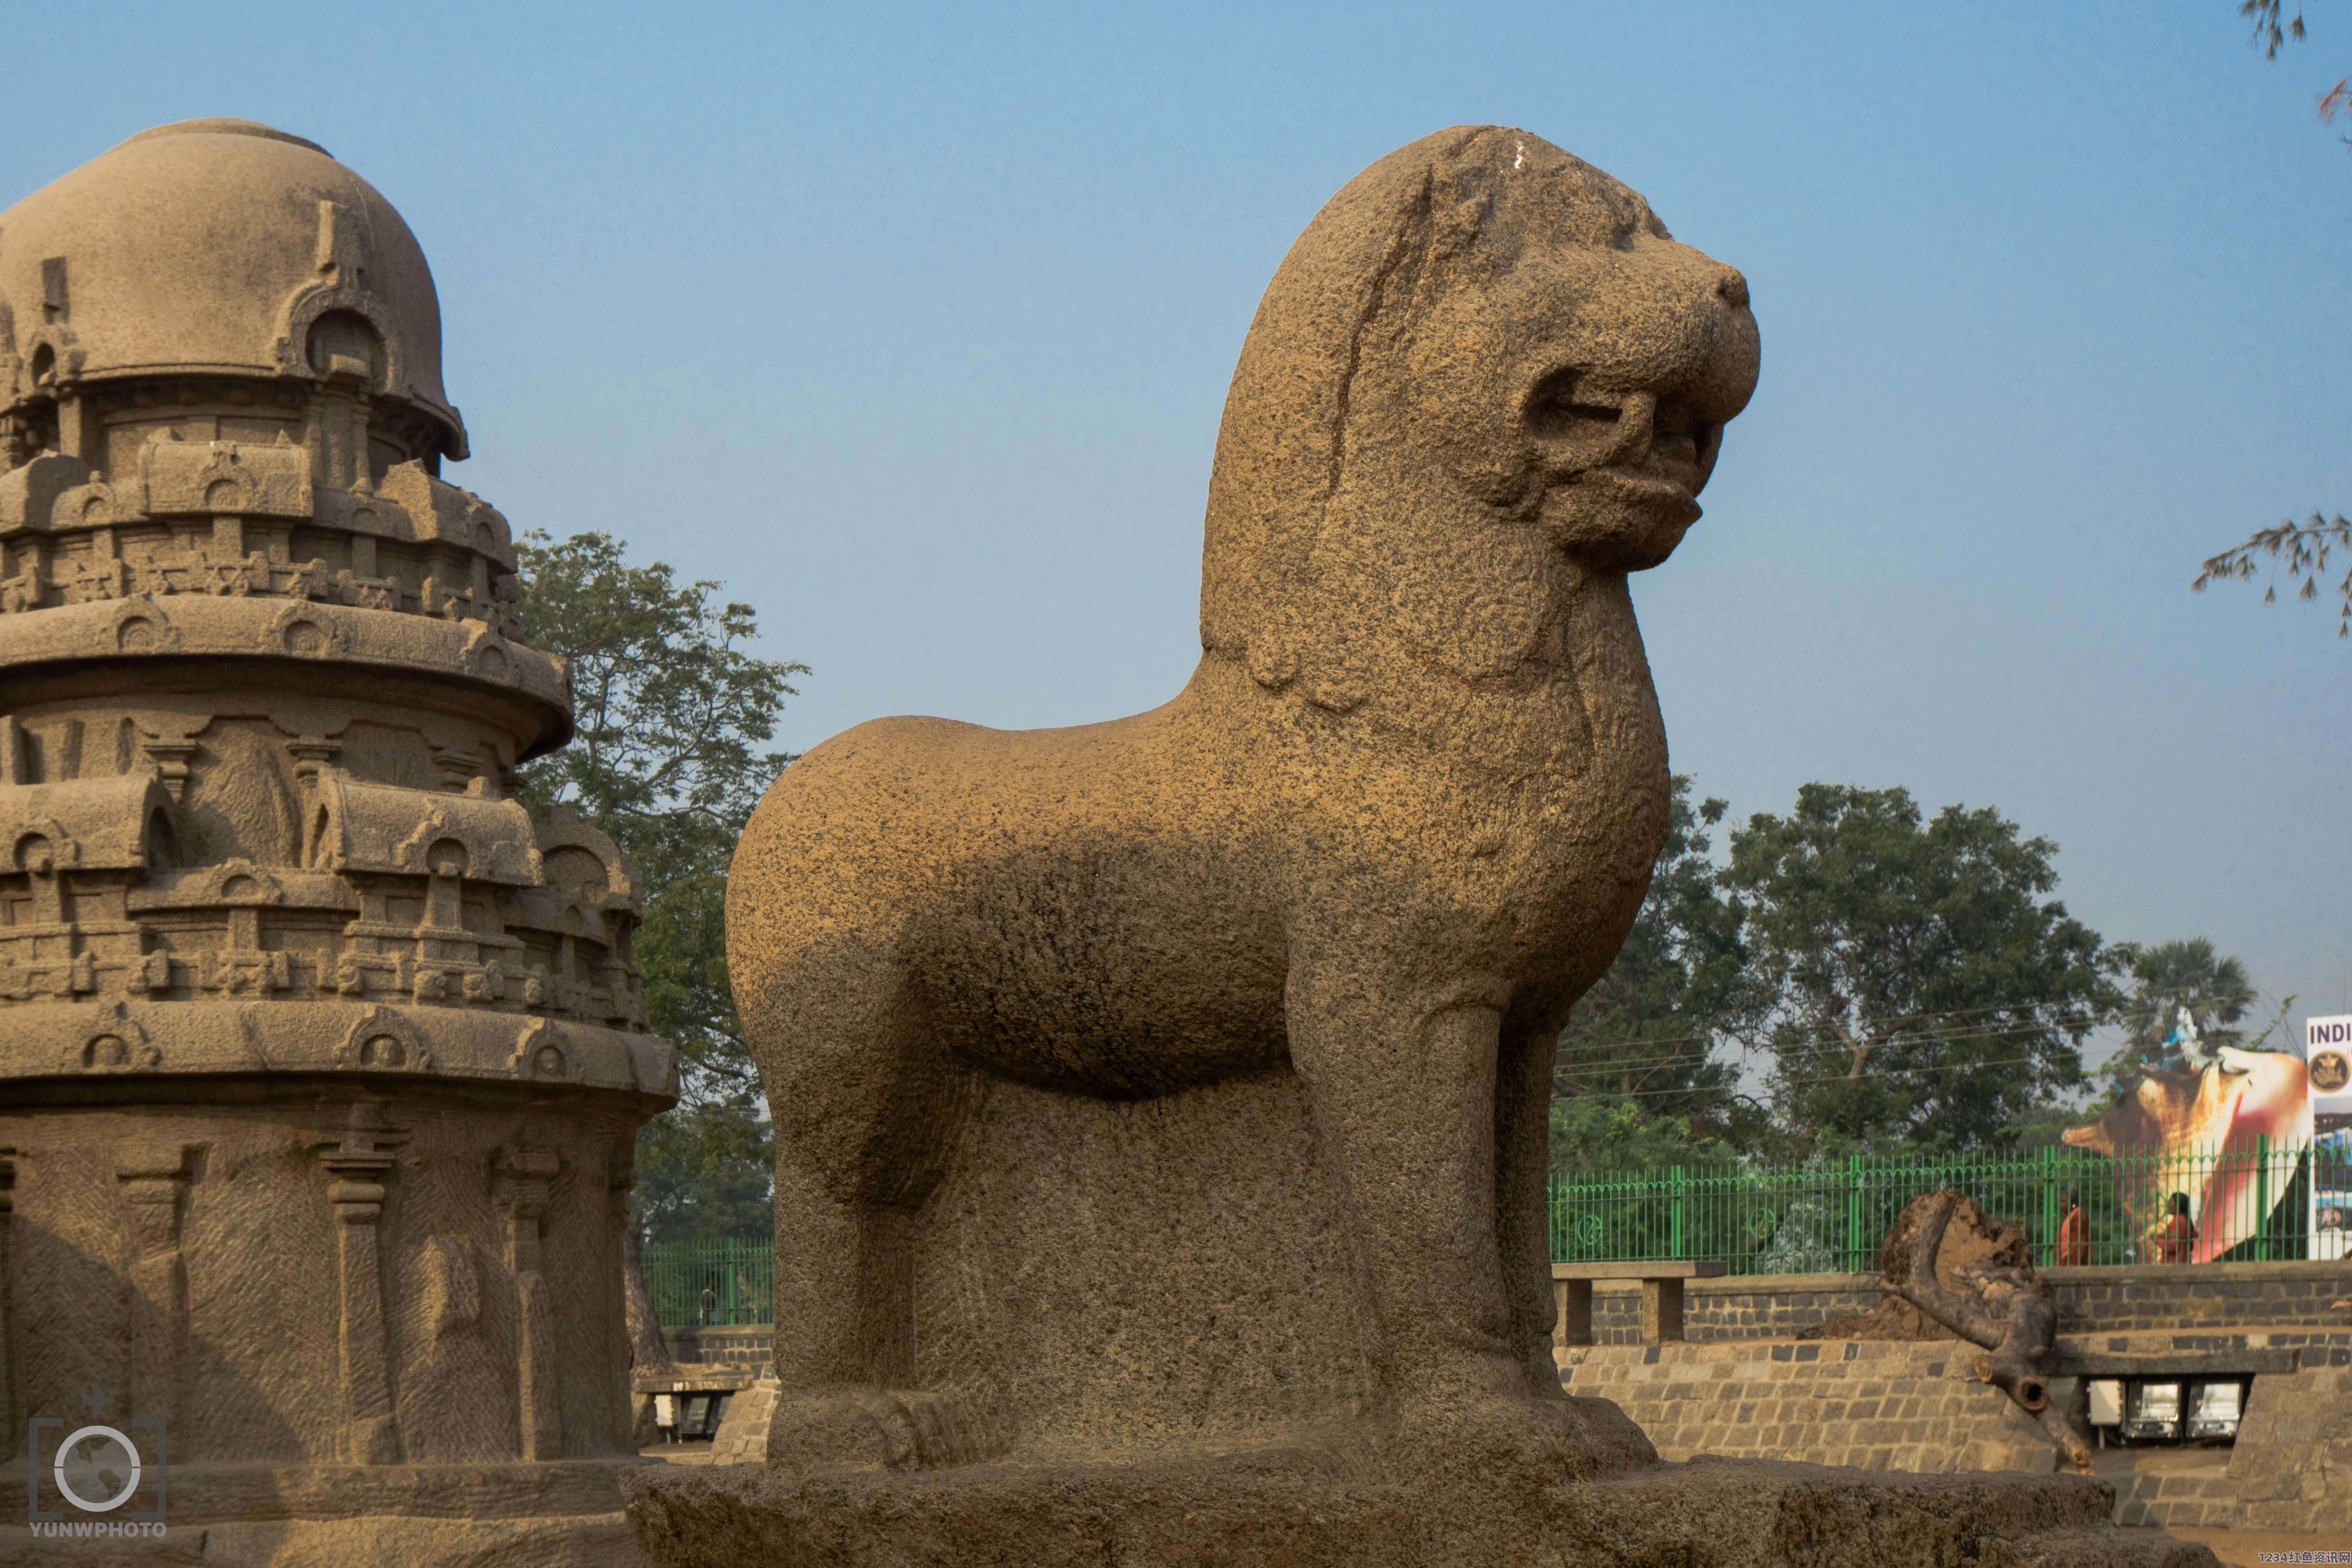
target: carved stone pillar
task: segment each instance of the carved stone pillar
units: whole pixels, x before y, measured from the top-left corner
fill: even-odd
[[[609,1143],[606,1188],[607,1226],[604,1242],[612,1259],[609,1267],[625,1279],[625,1296],[610,1304],[606,1328],[613,1348],[610,1353],[620,1363],[635,1367],[635,1358],[629,1324],[629,1310],[625,1293],[627,1288],[628,1231],[635,1222],[633,1195],[636,1179],[634,1159],[635,1138],[616,1138]],[[616,1388],[609,1419],[624,1441],[631,1441],[635,1426],[635,1401],[628,1387]]]
[[[17,1348],[13,1247],[15,1189],[16,1178],[16,1148],[0,1147],[0,1460],[16,1457],[16,1437],[21,1423],[17,1400]]]
[[[383,1101],[362,1101],[352,1105],[345,1129],[318,1154],[331,1179],[327,1194],[336,1216],[340,1368],[345,1406],[341,1458],[352,1464],[390,1464],[401,1461],[402,1447],[394,1408],[387,1356],[382,1261],[379,1229],[394,1150],[407,1136],[388,1125]]]
[[[115,1172],[129,1218],[131,1300],[130,1343],[131,1415],[173,1423],[180,1416],[188,1309],[188,1282],[182,1246],[182,1221],[195,1147],[163,1143],[135,1150]]]
[[[562,1169],[560,1157],[551,1150],[523,1150],[504,1152],[499,1160],[499,1203],[506,1215],[506,1262],[516,1287],[521,1458],[551,1460],[562,1455],[561,1393],[554,1363],[554,1320],[549,1289],[541,1266],[541,1240],[551,1184]]]

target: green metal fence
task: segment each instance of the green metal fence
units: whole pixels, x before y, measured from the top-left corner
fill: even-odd
[[[1870,1161],[1861,1158],[1795,1167],[1741,1165],[1608,1173],[1554,1171],[1549,1186],[1551,1254],[1556,1260],[1717,1259],[1732,1274],[1846,1272],[1875,1269],[1886,1229],[1911,1199],[1948,1186],[1973,1196],[1991,1215],[2024,1228],[2037,1266],[2055,1264],[2063,1197],[2075,1194],[2088,1216],[2091,1263],[2155,1262],[2150,1238],[2173,1192],[2197,1195],[2200,1233],[2244,1237],[2222,1256],[2234,1262],[2340,1255],[2341,1237],[2311,1235],[2309,1191],[2317,1182],[2322,1210],[2352,1219],[2352,1155],[2342,1143],[2274,1144],[2265,1138],[2242,1148],[2113,1158],[2057,1147],[2025,1155]],[[657,1317],[666,1325],[767,1323],[773,1321],[772,1243],[763,1239],[646,1246],[643,1264]]]
[[[648,1244],[643,1248],[642,1265],[657,1321],[667,1326],[758,1324],[774,1321],[773,1243],[764,1238],[757,1240],[730,1239],[712,1243]]]
[[[1921,1194],[1950,1187],[1974,1197],[1992,1216],[2022,1226],[2038,1267],[2056,1263],[2063,1198],[2075,1194],[2088,1218],[2090,1263],[2156,1262],[2153,1240],[2173,1193],[2191,1194],[2200,1235],[2239,1241],[2221,1255],[2232,1262],[2313,1257],[2308,1192],[2315,1176],[2326,1193],[2350,1188],[2342,1150],[2263,1139],[2241,1148],[2107,1157],[2053,1146],[2031,1154],[1875,1161],[1861,1158],[1795,1167],[1738,1165],[1608,1173],[1556,1170],[1550,1177],[1550,1244],[1554,1260],[1715,1259],[1733,1274],[1843,1272],[1875,1269],[1885,1234],[1905,1205]]]

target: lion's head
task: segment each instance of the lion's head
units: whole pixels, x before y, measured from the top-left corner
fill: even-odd
[[[1548,142],[1518,131],[1481,126],[1445,131],[1395,152],[1356,177],[1321,210],[1292,248],[1257,310],[1225,405],[1206,517],[1202,633],[1204,647],[1274,687],[1338,660],[1377,623],[1423,661],[1468,681],[1505,681],[1557,649],[1561,585],[1576,574],[1620,574],[1658,564],[1696,519],[1724,425],[1744,406],[1757,379],[1759,340],[1740,274],[1672,239],[1638,195]]]

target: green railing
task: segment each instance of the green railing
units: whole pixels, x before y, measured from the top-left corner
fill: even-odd
[[[2243,1149],[2109,1158],[2056,1147],[2024,1155],[1846,1162],[1795,1167],[1740,1165],[1606,1173],[1555,1171],[1549,1184],[1551,1253],[1555,1260],[1717,1259],[1732,1274],[1852,1272],[1876,1269],[1885,1231],[1912,1198],[1948,1187],[1970,1194],[1994,1216],[2023,1227],[2037,1267],[2055,1264],[2063,1198],[2076,1194],[2088,1217],[2091,1263],[2155,1262],[2149,1238],[2174,1191],[2200,1194],[2201,1231],[2219,1224],[2242,1239],[2224,1256],[2234,1261],[2343,1256],[2342,1235],[2311,1235],[2309,1192],[2316,1180],[2323,1209],[2352,1221],[2352,1154],[2341,1144],[2275,1144],[2262,1139]],[[646,1246],[643,1265],[659,1321],[667,1325],[768,1323],[773,1321],[773,1244],[763,1239]]]
[[[2344,1151],[2336,1146],[2274,1143],[2265,1138],[2239,1148],[2108,1157],[2053,1146],[2027,1155],[1846,1161],[1798,1167],[1696,1166],[1620,1173],[1554,1171],[1549,1184],[1550,1241],[1554,1260],[1715,1259],[1734,1274],[1846,1272],[1875,1269],[1887,1230],[1907,1203],[1923,1194],[1948,1187],[1973,1196],[1990,1215],[2024,1229],[2037,1267],[2056,1264],[2063,1198],[2075,1194],[2088,1219],[2090,1263],[2156,1262],[2153,1239],[2175,1192],[2193,1194],[2200,1234],[2240,1238],[2223,1256],[2231,1261],[2300,1258],[2330,1253],[2331,1237],[2314,1253],[2308,1184],[2319,1181],[2324,1201],[2352,1187]]]
[[[773,1243],[766,1240],[730,1239],[711,1243],[649,1244],[643,1248],[642,1265],[657,1321],[665,1326],[761,1324],[774,1321]]]

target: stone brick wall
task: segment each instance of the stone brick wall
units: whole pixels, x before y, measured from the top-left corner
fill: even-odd
[[[2193,1327],[2223,1330],[2263,1324],[2352,1321],[2352,1314],[2331,1311],[2331,1302],[2352,1298],[2352,1268],[2342,1262],[2297,1261],[2176,1267],[2137,1265],[2047,1268],[2042,1271],[2055,1297],[2061,1333],[2080,1334],[2146,1331]],[[1866,1311],[1879,1298],[1876,1273],[1734,1277],[1690,1281],[1685,1288],[1685,1337],[1696,1343],[1728,1340],[1785,1338],[1843,1313]],[[1608,1282],[1595,1288],[1592,1321],[1597,1344],[1640,1344],[1640,1289],[1632,1283]]]
[[[2136,1511],[2148,1522],[2352,1532],[2352,1334],[2336,1334],[2323,1357],[2318,1344],[2305,1347],[2301,1372],[2258,1378],[2219,1486],[2208,1478],[2166,1477],[2146,1500],[2130,1494],[2119,1499],[2118,1522],[2139,1522]]]
[[[765,1462],[768,1436],[779,1393],[779,1381],[770,1375],[735,1394],[728,1403],[715,1438],[709,1462],[721,1465]]]
[[[1878,1276],[1874,1273],[1732,1277],[1686,1282],[1685,1292],[1685,1337],[1692,1342],[1783,1338],[1842,1313],[1864,1311],[1878,1300]],[[1595,1342],[1604,1345],[1640,1345],[1640,1288],[1636,1284],[1612,1281],[1595,1285],[1592,1321]]]
[[[1794,1341],[1795,1331],[1877,1300],[1875,1275],[1761,1277],[1695,1281],[1686,1288],[1686,1343],[1640,1345],[1637,1288],[1595,1289],[1596,1345],[1559,1352],[1568,1391],[1618,1402],[1670,1460],[1705,1454],[1927,1472],[2053,1468],[2053,1448],[2038,1426],[1972,1373],[1975,1347],[1955,1342]],[[2104,1449],[2097,1473],[2116,1487],[2118,1523],[2352,1532],[2352,1264],[2293,1262],[2195,1267],[2136,1266],[2045,1269],[2059,1311],[2062,1357],[2182,1358],[2297,1350],[2299,1371],[2257,1374],[2234,1446]],[[2053,1398],[2074,1401],[2077,1380],[2055,1378]]]
[[[1998,1389],[1976,1380],[1969,1363],[1972,1350],[1956,1342],[1751,1342],[1570,1349],[1562,1375],[1570,1393],[1610,1398],[1648,1433],[1664,1458],[1680,1461],[1698,1453],[1930,1473],[2011,1469],[2048,1473],[2053,1468],[2051,1443]]]
[[[2331,1310],[2331,1303],[2352,1297],[2352,1266],[2341,1261],[2296,1261],[2189,1266],[2137,1265],[2047,1268],[2040,1271],[2053,1291],[2061,1334],[2112,1333],[2191,1328],[2228,1329],[2263,1324],[2315,1324],[2352,1321],[2346,1312]]]
[[[661,1332],[674,1360],[682,1364],[723,1363],[764,1366],[771,1359],[774,1334],[772,1324],[713,1326],[665,1326]]]

